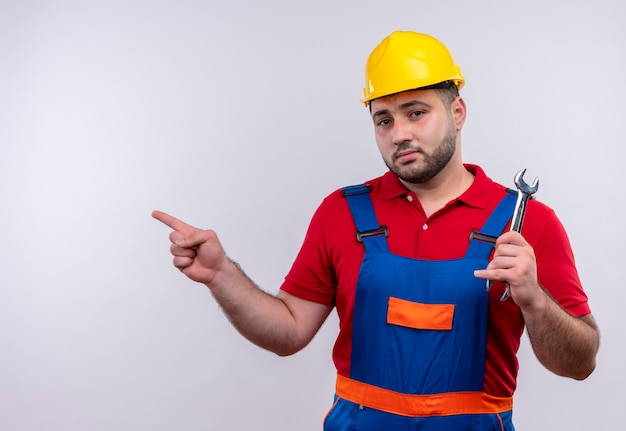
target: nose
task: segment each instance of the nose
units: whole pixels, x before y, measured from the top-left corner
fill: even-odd
[[[396,145],[400,145],[404,143],[412,141],[413,137],[408,121],[403,119],[396,119],[393,124],[392,135],[392,142]]]

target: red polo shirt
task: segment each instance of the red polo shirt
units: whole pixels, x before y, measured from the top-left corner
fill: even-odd
[[[470,233],[481,228],[506,192],[505,187],[493,182],[479,166],[465,165],[475,178],[469,189],[428,218],[414,193],[408,191],[392,172],[367,182],[372,190],[370,194],[379,223],[388,227],[388,244],[391,253],[411,258],[427,260],[449,260],[463,257],[469,244]],[[288,293],[307,300],[336,306],[341,327],[333,351],[333,360],[339,374],[349,376],[354,296],[364,248],[356,239],[356,228],[346,201],[337,190],[325,198],[313,216],[301,249],[281,288]],[[564,228],[552,210],[535,199],[528,203],[522,234],[533,247],[536,255],[539,281],[562,306],[575,316],[589,314],[590,310],[576,270],[572,251]],[[518,364],[516,356],[524,326],[520,310],[511,300],[500,303],[499,298],[503,290],[502,284],[495,283],[490,292],[489,325],[484,392],[497,396],[511,396],[515,389]]]

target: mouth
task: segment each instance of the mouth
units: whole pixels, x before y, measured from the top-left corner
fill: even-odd
[[[406,164],[411,162],[414,161],[417,156],[417,155],[422,152],[418,149],[406,149],[408,150],[403,150],[395,153],[393,157],[394,161],[395,161],[402,164]]]

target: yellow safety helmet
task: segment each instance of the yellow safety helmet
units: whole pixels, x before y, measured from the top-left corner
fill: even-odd
[[[445,45],[433,37],[428,35],[409,31],[394,31],[381,42],[371,53],[366,63],[364,97],[360,100],[366,107],[373,99],[405,91],[427,87],[447,81],[452,81],[460,90],[464,84],[464,78]]]

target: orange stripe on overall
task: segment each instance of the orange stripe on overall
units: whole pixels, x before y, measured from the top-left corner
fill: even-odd
[[[405,394],[374,386],[354,380],[337,374],[336,389],[337,396],[357,404],[395,414],[405,416],[446,416],[462,414],[480,414],[499,413],[511,410],[513,403],[513,397],[496,397],[480,392],[457,392],[438,394],[421,395]]]

